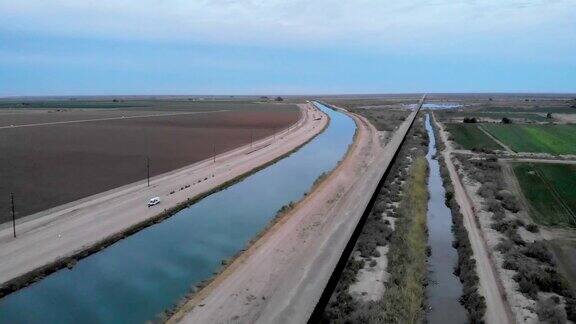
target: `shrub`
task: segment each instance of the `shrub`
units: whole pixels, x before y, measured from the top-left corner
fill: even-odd
[[[520,264],[522,261],[522,255],[520,254],[515,246],[514,246],[510,249],[509,249],[507,253],[505,253],[502,267],[505,269],[512,270],[517,270],[520,268]]]
[[[518,272],[513,277],[519,284],[524,280],[529,282],[537,287],[539,291],[548,292],[554,292],[562,295],[567,293],[566,291],[565,284],[562,280],[561,276],[553,268],[546,266],[540,266],[530,259],[525,258],[519,264]],[[530,294],[526,295],[534,299],[537,296]],[[521,292],[524,292],[521,286]]]
[[[539,232],[539,227],[535,224],[529,224],[526,226],[526,230],[528,230],[530,232],[535,233]]]
[[[538,291],[538,287],[532,282],[526,279],[527,278],[522,278],[519,282],[519,288],[520,292],[533,299],[535,299],[537,295]]]
[[[481,197],[486,198],[495,198],[495,193],[497,190],[497,184],[493,182],[486,182],[481,185],[477,192]]]
[[[567,318],[572,321],[575,322],[576,322],[576,298],[566,298],[565,310],[567,315]]]
[[[550,265],[554,264],[552,255],[543,243],[539,241],[535,241],[526,245],[523,250],[523,254],[529,257],[533,258]]]
[[[562,324],[567,322],[566,313],[559,307],[557,305],[552,298],[549,298],[538,302],[537,313],[540,321],[542,322],[554,324]]]
[[[499,222],[504,220],[505,216],[505,214],[504,210],[501,209],[494,212],[492,218],[495,222]]]
[[[522,246],[524,246],[526,243],[518,233],[516,229],[509,229],[503,233],[517,245]]]
[[[373,207],[372,212],[378,214],[380,214],[384,212],[386,208],[386,202],[382,200],[379,200],[378,202],[377,200]]]
[[[514,219],[515,224],[516,222],[517,227],[524,227],[525,225],[524,221],[520,219]]]
[[[491,227],[499,232],[504,233],[511,230],[516,230],[517,226],[515,222],[504,220],[500,221],[499,221],[492,223]]]
[[[501,202],[495,199],[487,199],[485,203],[485,209],[488,211],[495,213],[503,210],[501,203]]]
[[[510,239],[504,239],[496,245],[495,249],[503,254],[505,254],[511,251],[515,246]]]
[[[517,200],[516,197],[512,196],[507,196],[502,199],[502,206],[506,209],[514,213],[517,213],[519,210],[520,212],[520,205]]]

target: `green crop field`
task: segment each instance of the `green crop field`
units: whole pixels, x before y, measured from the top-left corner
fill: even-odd
[[[479,129],[477,124],[449,123],[445,125],[447,129],[451,134],[455,142],[461,146],[466,149],[477,149],[501,150],[503,149],[500,145],[495,142],[487,135]]]
[[[483,127],[494,136],[517,152],[530,152],[560,154],[576,154],[576,125],[530,125],[510,124],[506,125],[500,124],[484,124]]]
[[[508,112],[491,112],[470,110],[460,111],[452,111],[447,110],[440,112],[435,113],[442,118],[462,118],[466,117],[470,118],[474,117],[480,119],[491,119],[500,120],[505,117],[509,118],[523,122],[527,122],[531,121],[536,122],[544,122],[548,121],[545,115],[538,113],[516,112],[512,113]]]
[[[522,112],[529,113],[576,113],[576,108],[569,107],[525,107],[521,108],[517,107],[516,108],[512,107],[487,107],[476,110],[479,111],[488,112],[492,113],[494,112],[511,113],[518,113]]]
[[[514,172],[520,184],[521,189],[524,195],[529,202],[532,208],[531,215],[536,222],[546,225],[554,225],[576,227],[576,165],[535,163],[519,163],[513,165]]]

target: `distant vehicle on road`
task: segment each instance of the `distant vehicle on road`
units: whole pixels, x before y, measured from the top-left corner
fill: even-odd
[[[151,207],[160,203],[160,198],[158,197],[153,197],[155,198],[151,198],[148,203],[148,207]]]

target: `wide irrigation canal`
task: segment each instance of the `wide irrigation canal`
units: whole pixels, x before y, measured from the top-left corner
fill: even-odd
[[[61,270],[30,286],[13,293],[0,300],[0,322],[11,323],[67,323],[72,322],[97,323],[141,323],[152,319],[179,300],[197,283],[212,276],[221,265],[222,260],[230,258],[247,245],[249,241],[271,221],[282,206],[300,199],[311,187],[316,179],[324,172],[332,170],[343,157],[353,139],[355,125],[352,118],[317,103],[320,109],[330,116],[331,121],[326,130],[299,150],[289,156],[222,191],[218,192],[183,210],[163,222],[147,228],[101,251],[82,260],[72,269]]]
[[[426,114],[426,129],[428,133],[430,142],[426,157],[428,161],[430,172],[429,171],[428,187],[430,198],[428,204],[428,231],[429,235],[428,242],[431,249],[431,255],[428,262],[431,272],[430,276],[431,282],[427,289],[427,300],[430,307],[427,317],[429,323],[467,323],[466,311],[458,301],[462,293],[462,286],[457,276],[453,273],[458,257],[456,249],[452,248],[453,235],[451,231],[452,223],[451,210],[445,205],[445,191],[440,173],[439,161],[436,157],[436,140],[430,121],[430,115]]]

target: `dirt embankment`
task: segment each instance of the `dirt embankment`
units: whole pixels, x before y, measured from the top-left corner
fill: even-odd
[[[206,287],[197,294],[172,317],[169,322],[282,322],[305,322],[312,312],[364,210],[381,177],[399,146],[415,115],[413,114],[397,131],[387,146],[383,148],[377,131],[363,118],[352,115],[358,128],[354,142],[345,159],[330,176],[290,212],[286,214],[254,244]]]
[[[175,211],[212,192],[232,183],[243,176],[258,168],[273,162],[301,146],[320,132],[329,121],[325,114],[319,121],[311,117],[322,114],[310,105],[301,105],[302,117],[297,124],[275,135],[231,151],[218,155],[215,162],[211,159],[152,178],[149,187],[142,181],[80,200],[45,212],[41,217],[27,218],[18,225],[18,238],[13,240],[11,227],[0,228],[0,281],[2,285],[1,294],[6,294],[31,281],[37,276],[42,276],[64,266],[70,261],[94,252],[129,234],[171,215]],[[151,196],[160,196],[162,201],[158,207],[147,208],[146,203]],[[114,215],[114,217],[103,217],[103,215]]]

